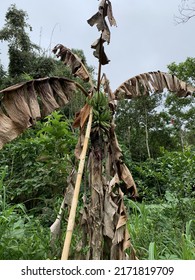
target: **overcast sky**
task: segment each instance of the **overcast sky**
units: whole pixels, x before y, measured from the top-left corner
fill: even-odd
[[[187,57],[194,57],[195,53],[195,38],[194,34],[195,26],[195,18],[184,24],[175,25],[174,16],[178,14],[178,6],[182,0],[112,0],[113,11],[118,27],[111,27],[111,44],[105,46],[105,50],[108,57],[111,61],[108,65],[103,67],[103,72],[105,72],[110,80],[112,90],[115,90],[123,81],[140,73],[159,70],[163,71],[167,71],[167,65],[174,61],[177,63],[185,61]],[[56,1],[50,0],[1,0],[0,5],[0,28],[4,26],[5,15],[10,5],[15,3],[18,9],[22,9],[28,13],[29,18],[28,23],[32,26],[33,30],[30,34],[31,41],[41,46],[43,49],[48,50],[57,44],[60,43],[70,48],[75,48],[83,50],[87,59],[88,64],[97,67],[98,62],[93,56],[93,50],[89,47],[100,35],[95,27],[90,27],[87,23],[87,19],[97,12],[99,1],[95,0],[60,0]],[[0,42],[0,59],[2,64],[6,65],[7,61],[7,53],[6,44]]]

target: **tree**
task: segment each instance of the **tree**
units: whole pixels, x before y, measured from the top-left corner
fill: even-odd
[[[190,84],[195,85],[195,58],[189,57],[185,60],[185,61],[178,64],[177,64],[174,62],[170,64],[167,66],[169,70],[170,73],[175,75],[180,79]]]
[[[194,1],[190,0],[191,1],[187,0],[181,0],[181,5],[179,7],[179,16],[176,16],[175,18],[177,23],[185,23],[189,21],[189,20],[195,16],[195,5]]]
[[[194,123],[195,105],[194,97],[192,96],[185,99],[179,99],[172,95],[168,95],[165,102],[165,105],[168,110],[169,118],[172,121],[172,125],[174,129],[173,132],[178,140],[183,150],[184,145],[191,145],[195,143],[193,139],[195,138],[191,135],[194,135],[195,131]],[[170,73],[175,75],[185,82],[195,85],[195,58],[187,58],[186,61],[182,62],[178,64],[172,62],[168,67]]]
[[[117,123],[116,131],[121,143],[125,144],[129,151],[133,160],[138,161],[142,161],[146,159],[151,157],[156,158],[160,153],[160,147],[164,147],[168,148],[171,144],[171,140],[168,132],[164,125],[161,114],[158,108],[161,106],[162,100],[162,95],[154,94],[150,96],[144,96],[141,98],[137,97],[127,102],[123,100],[119,102],[117,106],[116,119],[116,125]]]
[[[32,27],[27,23],[28,17],[26,12],[17,8],[15,4],[12,4],[9,8],[6,14],[5,19],[5,23],[4,27],[0,31],[0,40],[8,43],[9,63],[8,69],[9,79],[11,79],[11,83],[18,82],[21,80],[27,80],[30,78],[35,78],[44,77],[48,75],[54,71],[56,67],[53,59],[41,55],[41,50],[36,44],[32,43],[29,36],[28,31],[32,32]]]
[[[6,14],[5,18],[6,22],[4,27],[0,31],[0,41],[8,41],[9,53],[10,62],[9,65],[9,72],[10,76],[14,76],[20,73],[24,73],[31,68],[31,64],[33,60],[34,56],[33,50],[39,48],[30,41],[29,35],[27,34],[26,29],[32,30],[31,26],[26,23],[27,17],[27,13],[22,10],[18,10],[15,5],[11,5]]]
[[[4,85],[3,84],[4,79],[6,75],[6,72],[5,72],[2,64],[1,63],[0,61],[0,89],[2,89]]]
[[[86,102],[75,117],[74,126],[80,128],[80,135],[75,151],[76,158],[80,160],[71,210],[71,214],[68,224],[67,235],[72,231],[75,219],[74,209],[79,195],[79,186],[82,178],[88,141],[91,144],[87,155],[88,167],[86,174],[88,186],[83,197],[84,203],[81,221],[83,232],[83,237],[81,241],[80,253],[82,258],[91,259],[127,259],[127,249],[130,249],[129,258],[136,259],[136,253],[131,243],[127,225],[127,214],[124,204],[123,188],[133,197],[137,197],[137,191],[135,183],[129,170],[123,161],[122,154],[116,136],[114,118],[116,107],[116,101],[123,99],[129,99],[146,96],[152,93],[160,93],[166,88],[170,91],[184,97],[192,93],[194,89],[174,76],[160,71],[141,74],[129,79],[118,87],[114,92],[110,89],[108,80],[105,75],[101,75],[101,67],[109,62],[104,50],[104,42],[110,43],[110,31],[106,20],[107,16],[111,26],[116,24],[112,11],[111,1],[105,0],[100,3],[98,12],[87,21],[91,26],[96,25],[101,34],[92,46],[95,50],[94,55],[99,59],[99,67],[97,84],[95,84],[81,59],[69,49],[60,44],[55,47],[53,51],[63,62],[71,68],[73,75],[79,77],[88,83],[90,90],[86,91],[77,81],[67,78],[53,77],[36,79],[10,87],[0,91],[2,96],[0,120],[0,142],[1,146],[15,138],[25,130],[36,123],[36,120],[44,117],[68,103],[76,94],[83,93],[86,97]],[[70,240],[65,239],[65,249],[69,249]],[[62,259],[66,259],[70,251],[66,250],[66,255],[62,254]],[[56,223],[52,229],[56,229],[59,225],[59,218]],[[147,117],[143,121],[148,131]],[[88,252],[83,252],[82,248],[89,248]],[[83,134],[87,124],[86,135]]]

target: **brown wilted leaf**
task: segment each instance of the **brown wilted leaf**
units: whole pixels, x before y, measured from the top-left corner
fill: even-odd
[[[119,166],[119,178],[125,182],[127,189],[132,189],[132,194],[133,196],[137,196],[137,191],[135,183],[131,174],[129,170],[125,164],[124,163],[120,163]]]
[[[86,68],[80,58],[69,49],[61,44],[57,44],[52,51],[56,54],[57,57],[60,57],[61,61],[66,65],[70,67],[74,76],[78,76],[79,77],[85,81],[89,81],[90,77],[90,76]]]
[[[195,88],[178,79],[175,75],[173,75],[159,71],[156,72],[150,72],[141,74],[131,78],[127,80],[123,83],[114,91],[115,99],[119,100],[120,99],[130,99],[135,97],[144,95],[148,95],[151,93],[158,93],[163,92],[164,88],[171,92],[175,92],[178,96],[186,97],[184,96],[192,95],[193,92],[195,92]]]
[[[113,15],[112,6],[111,1],[107,0],[108,4],[107,9],[107,14],[109,22],[111,26],[117,26],[116,21]]]
[[[116,214],[118,207],[114,202],[112,199],[111,195],[111,191],[110,193],[108,188],[107,187],[104,197],[104,212],[103,223],[104,221],[103,233],[104,235],[110,237],[108,238],[113,239],[114,235],[114,232],[115,228],[113,220],[114,220],[114,215]],[[115,182],[111,182],[114,183],[115,185]]]
[[[117,126],[113,123],[111,124],[110,135],[110,147],[112,150],[112,152],[114,159],[116,162],[120,161],[120,159],[122,155],[122,151],[119,145],[116,135],[115,130],[115,126]]]
[[[99,5],[99,9],[97,13],[92,16],[87,22],[88,22],[90,26],[92,26],[96,25],[99,32],[101,30],[101,34],[100,38],[95,41],[91,46],[95,50],[93,54],[99,61],[101,65],[103,65],[108,64],[110,60],[107,57],[106,53],[105,53],[103,44],[106,42],[109,44],[110,42],[110,31],[108,25],[106,21],[106,17],[108,16],[108,19],[111,26],[114,25],[116,26],[116,22],[113,16],[111,2],[108,0],[102,0]]]
[[[107,77],[105,73],[103,73],[101,80],[101,84],[103,85],[104,91],[104,92],[108,94],[108,98],[109,102],[114,100],[115,98],[114,94],[113,94],[111,89],[110,86],[110,82]]]
[[[30,119],[32,116],[29,108],[24,97],[24,88],[20,89],[16,89],[16,91],[12,91],[3,96],[3,98],[1,102],[1,105],[5,110],[7,114],[13,122],[17,124],[17,126],[23,128],[21,129],[25,129],[31,126]]]
[[[15,123],[7,116],[5,115],[1,109],[0,110],[0,149],[2,148],[4,144],[11,141],[16,138],[19,134],[23,132],[23,129]]]
[[[131,250],[131,254],[130,258],[132,259],[136,259],[136,256],[135,251],[130,241],[130,237],[129,233],[127,229],[127,215],[126,210],[124,204],[123,197],[124,195],[120,188],[118,188],[116,193],[111,192],[110,194],[113,198],[114,203],[118,206],[117,207],[113,217],[112,222],[113,223],[112,228],[114,225],[114,235],[112,239],[111,254],[111,259],[115,259],[119,260],[129,259],[128,255],[125,251],[130,248]],[[118,182],[118,181],[116,176],[115,175],[116,183]],[[113,184],[114,182],[112,179],[112,183],[109,184]]]
[[[109,137],[111,153],[110,157],[112,158],[112,162],[111,166],[113,166],[115,174],[117,174],[119,179],[120,180],[121,180],[125,183],[126,189],[130,191],[132,195],[136,197],[137,195],[137,191],[135,183],[131,174],[131,173],[127,167],[122,161],[121,159],[122,155],[122,150],[121,150],[118,142],[117,137],[115,133],[115,126],[114,122],[113,122],[110,129],[109,134],[110,132]]]
[[[60,107],[57,103],[54,97],[52,88],[51,87],[48,81],[49,80],[42,79],[44,80],[39,79],[37,82],[35,79],[34,83],[34,87],[37,93],[40,97],[42,102],[42,105],[41,116],[44,117],[48,115],[52,112]]]
[[[123,252],[124,252],[128,249],[130,249],[130,255],[128,259],[133,260],[138,260],[137,255],[136,257],[136,252],[132,244],[131,243],[130,236],[126,225],[124,240],[123,245]]]
[[[114,185],[115,187],[115,184],[119,184],[120,181],[117,173],[115,173],[115,174],[111,180],[110,179],[109,186],[109,193],[111,193],[113,188]]]
[[[110,83],[105,73],[102,75],[101,82],[102,86],[103,84],[104,91],[108,96],[109,106],[113,114],[115,113],[116,105],[117,101],[113,99],[115,99],[114,93],[113,95],[111,88],[110,87]]]
[[[96,24],[96,25],[98,29],[98,31],[102,31],[106,28],[107,24],[106,23],[105,18],[107,15],[107,5],[106,0],[102,0],[99,5],[99,9],[97,13],[95,14],[89,19],[87,21],[90,26],[92,26]]]
[[[91,46],[91,48],[95,49],[95,51],[93,53],[96,58],[98,58],[99,62],[103,65],[105,65],[109,63],[110,61],[107,56],[104,50],[104,47],[102,43],[102,39],[100,38],[101,39],[97,39]]]
[[[1,102],[0,107],[0,148],[2,148],[4,144],[14,139],[26,129],[36,123],[36,121],[68,103],[76,89],[82,90],[85,95],[87,93],[75,82],[65,78],[51,77],[52,78],[48,78],[37,79],[14,85],[5,89],[0,91]],[[81,120],[81,125],[85,125],[83,123],[86,116],[86,111]]]
[[[33,126],[36,122],[37,119],[38,121],[41,117],[41,113],[39,103],[37,99],[37,95],[35,90],[34,88],[34,84],[32,83],[26,83],[28,84],[24,85],[24,88],[26,88],[25,93],[26,100],[29,107],[31,114],[32,122]]]
[[[89,104],[85,104],[84,106],[76,115],[75,122],[74,120],[73,127],[75,128],[80,127],[82,129],[86,122],[88,118],[90,111],[91,106]]]
[[[102,39],[108,43],[110,43],[110,31],[109,29],[105,18],[108,16],[108,19],[111,26],[114,25],[116,26],[116,22],[113,16],[112,10],[112,6],[110,1],[106,0],[102,0],[99,5],[99,11],[90,18],[87,22],[88,22],[90,26],[96,25],[98,30],[98,31],[102,31]]]
[[[51,84],[51,85],[55,99],[59,105],[61,107],[62,107],[68,103],[69,103],[69,98],[68,96],[64,94],[64,90],[63,90],[62,86],[58,80],[54,79],[52,83]],[[74,90],[75,90],[74,86],[72,87],[73,84],[71,82],[69,85],[68,81],[65,86],[68,87],[68,92],[70,92]]]
[[[98,31],[103,31],[105,28],[107,26],[103,16],[103,13],[98,12],[95,14],[87,21],[90,26],[92,26],[96,24],[96,25],[98,29]]]

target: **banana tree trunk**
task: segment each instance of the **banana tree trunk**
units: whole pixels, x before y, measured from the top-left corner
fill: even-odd
[[[123,186],[132,189],[132,193],[136,196],[136,188],[130,172],[120,158],[122,154],[118,144],[114,130],[110,129],[109,136],[109,141],[105,141],[104,136],[97,132],[91,132],[91,149],[89,155],[88,172],[89,180],[88,178],[89,187],[84,196],[84,206],[82,218],[83,236],[81,248],[81,258],[84,259],[96,260],[109,259],[113,260],[126,259],[126,249],[131,249],[130,259],[136,259],[135,252],[130,241],[130,237],[127,228],[127,215],[123,200],[124,196],[119,184],[123,181]],[[82,253],[84,249],[85,254]]]
[[[102,168],[102,158],[103,154],[102,145],[102,141],[101,136],[96,133],[91,137],[91,144],[92,146],[90,156],[90,176],[91,198],[91,203],[90,207],[91,211],[91,232],[90,237],[91,235],[90,250],[90,259],[97,260],[102,259],[103,239],[103,198],[104,194],[103,191]]]

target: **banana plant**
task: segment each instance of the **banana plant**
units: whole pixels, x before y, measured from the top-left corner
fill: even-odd
[[[81,220],[83,235],[81,242],[78,247],[80,248],[79,259],[137,259],[136,252],[130,239],[130,235],[127,228],[127,214],[124,203],[124,191],[134,197],[138,196],[136,185],[129,170],[122,160],[122,152],[119,146],[115,132],[114,116],[118,100],[144,96],[153,93],[161,93],[166,89],[182,98],[192,94],[195,90],[192,86],[185,83],[173,75],[159,71],[144,73],[131,78],[126,81],[112,92],[106,75],[101,73],[102,66],[110,62],[103,47],[105,42],[110,43],[110,33],[107,18],[110,25],[117,26],[113,15],[111,1],[107,0],[101,0],[98,10],[88,21],[90,26],[97,26],[101,36],[90,46],[94,49],[94,54],[99,62],[98,80],[95,84],[82,60],[68,48],[60,44],[54,47],[53,51],[62,62],[71,69],[73,76],[78,77],[90,85],[90,90],[86,91],[78,82],[64,77],[48,77],[36,79],[8,87],[0,91],[0,149],[8,142],[13,140],[25,130],[35,125],[37,120],[42,119],[53,111],[64,107],[78,94],[84,94],[86,98],[86,103],[76,115],[73,127],[80,129],[80,135],[75,150],[75,155],[78,160],[82,160],[82,150],[84,145],[85,131],[89,118],[93,115],[93,120],[89,131],[90,145],[87,156],[88,172],[88,187],[83,196],[83,208]],[[82,248],[88,248],[87,253],[83,255]],[[62,219],[61,210],[58,220]],[[55,226],[50,228],[56,233]],[[66,191],[71,191],[68,187]]]

